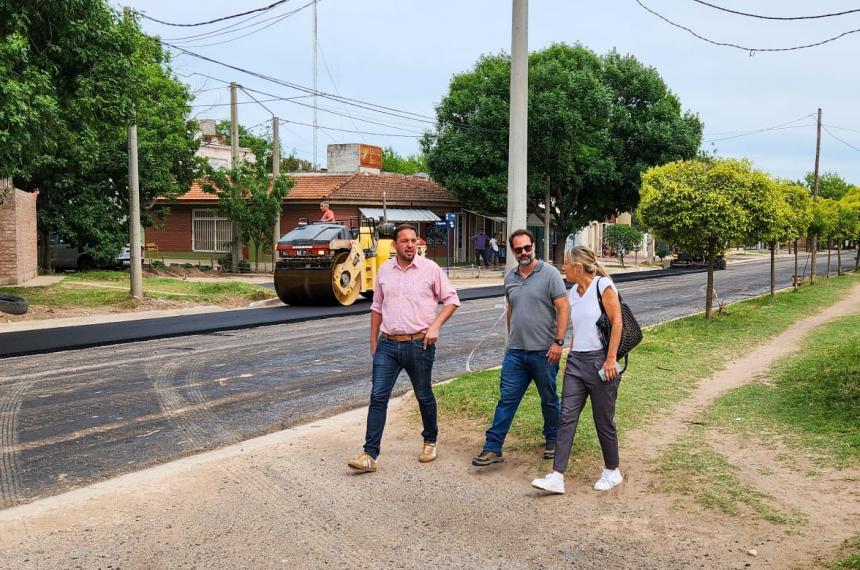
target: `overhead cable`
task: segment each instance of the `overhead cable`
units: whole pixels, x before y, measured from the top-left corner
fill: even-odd
[[[157,19],[140,12],[137,13],[142,17],[160,24],[176,27],[194,27],[206,25],[237,18],[258,12],[264,12],[292,0],[278,0],[278,1],[263,7],[206,21],[193,23],[177,23],[169,22]]]
[[[769,20],[794,21],[801,20],[810,20],[819,19],[842,16],[854,13],[860,12],[860,9],[853,9],[840,12],[806,16],[793,16],[789,17],[771,16],[748,13],[730,9],[707,2],[703,0],[692,0],[695,2],[718,10],[737,15],[754,18]]]
[[[860,153],[860,148],[857,147],[851,144],[846,141],[835,135],[826,127],[822,125],[822,127],[828,135],[845,145],[854,150]]]

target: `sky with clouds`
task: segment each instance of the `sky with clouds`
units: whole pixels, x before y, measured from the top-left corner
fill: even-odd
[[[581,43],[601,54],[613,48],[656,68],[687,109],[698,114],[706,126],[703,147],[722,156],[748,157],[760,168],[780,177],[797,178],[814,168],[816,111],[823,108],[821,170],[837,172],[853,183],[860,184],[860,115],[857,110],[860,33],[851,34],[819,47],[785,52],[748,51],[712,45],[664,22],[632,0],[531,0],[529,11],[529,48],[534,51],[555,42]],[[318,90],[430,117],[454,74],[470,69],[481,54],[510,51],[511,0],[318,0]],[[313,85],[312,0],[291,0],[271,11],[207,26],[183,28],[142,20],[143,29],[167,42],[216,60],[301,86]],[[727,14],[692,0],[640,0],[645,6],[709,39],[755,48],[782,48],[818,42],[860,28],[860,13],[812,20],[772,21]],[[272,111],[291,123],[280,127],[284,147],[309,160],[313,155],[311,99],[303,92],[176,52],[173,67],[198,94],[193,112],[200,118],[229,118],[229,91],[219,79],[269,94],[251,93]],[[419,151],[416,134],[431,126],[425,121],[392,116],[320,98],[318,152],[324,166],[326,144],[355,142],[391,146],[406,155]],[[208,20],[271,4],[271,0],[240,2],[221,0],[128,0],[133,8],[149,16],[174,23],[190,23]],[[755,3],[738,0],[709,0],[722,7],[771,16],[801,16],[831,13],[860,8],[857,3],[845,0],[761,0]],[[240,122],[262,133],[272,114],[240,93]],[[245,19],[238,27],[203,36]],[[271,96],[300,99],[268,101]]]

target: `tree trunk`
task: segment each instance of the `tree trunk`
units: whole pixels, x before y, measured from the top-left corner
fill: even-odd
[[[841,251],[842,241],[840,238],[837,242],[837,276],[841,276],[842,274],[841,259]]]
[[[828,252],[827,253],[827,267],[826,276],[829,278],[831,274],[831,256],[832,242],[832,238],[828,238],[827,243]]]
[[[39,237],[38,264],[43,270],[48,271],[52,270],[50,258],[49,229],[40,226],[38,229]]]
[[[799,285],[798,266],[798,239],[794,239],[794,270],[793,285],[796,291]]]
[[[857,253],[855,259],[855,271],[859,269],[860,269],[860,237],[857,238],[855,245],[856,245]]]
[[[255,242],[255,273],[259,273],[259,266],[260,250],[260,246],[258,241],[256,244]]]
[[[710,320],[712,316],[713,298],[714,274],[714,264],[715,252],[713,246],[708,249],[707,270],[706,301],[705,314],[706,320]]]
[[[778,241],[773,241],[770,245],[770,296],[772,301],[775,297],[775,252],[778,246]]]

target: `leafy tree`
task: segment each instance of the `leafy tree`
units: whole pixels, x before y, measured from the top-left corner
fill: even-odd
[[[631,226],[623,224],[613,224],[606,227],[603,236],[604,242],[613,250],[613,254],[621,261],[622,267],[624,267],[624,256],[642,243],[643,236],[641,232]]]
[[[857,209],[850,207],[846,200],[835,201],[833,219],[833,238],[836,242],[837,246],[837,275],[842,275],[841,252],[844,241],[854,238],[858,235],[858,225],[860,225],[860,213]]]
[[[529,167],[528,194],[529,210],[540,215],[539,205],[549,190],[553,225],[558,235],[566,235],[589,223],[636,207],[639,199],[640,173],[650,166],[695,156],[701,140],[702,124],[696,116],[682,112],[681,105],[654,68],[644,66],[632,56],[623,56],[613,51],[601,56],[581,45],[556,44],[529,55],[528,163]],[[448,93],[436,109],[438,127],[435,134],[424,138],[423,145],[431,176],[454,192],[466,206],[485,211],[503,211],[507,202],[508,132],[510,69],[509,55],[483,55],[470,71],[453,76]]]
[[[30,191],[39,190],[38,205],[39,229],[43,242],[42,265],[47,266],[47,233],[55,229],[72,243],[89,246],[99,261],[110,260],[128,239],[127,125],[133,118],[138,126],[139,167],[141,204],[152,204],[158,196],[171,198],[183,193],[196,176],[199,163],[193,155],[198,146],[189,117],[191,95],[186,86],[173,77],[167,56],[156,39],[143,34],[134,18],[123,18],[104,0],[58,0],[51,2],[0,1],[0,174],[12,176],[15,186]],[[152,222],[145,212],[143,224]]]
[[[217,195],[219,199],[219,210],[230,219],[238,223],[241,230],[240,238],[244,243],[253,244],[256,252],[256,264],[255,271],[259,269],[259,256],[261,247],[272,242],[272,229],[280,214],[283,202],[294,182],[284,173],[274,180],[259,162],[255,165],[242,161],[230,169],[221,169],[207,168],[207,176],[202,188],[206,191]],[[238,260],[233,259],[233,270],[237,270]]]
[[[817,235],[822,239],[826,240],[828,252],[827,271],[828,278],[830,274],[831,258],[831,246],[833,238],[835,234],[836,226],[837,208],[835,200],[820,197],[819,201],[813,204],[813,215],[809,230],[809,235]]]
[[[706,318],[711,319],[713,300],[713,273],[715,257],[733,244],[744,242],[753,234],[760,206],[757,194],[768,180],[764,174],[753,170],[749,161],[730,159],[699,159],[690,161],[677,161],[647,170],[642,177],[641,201],[637,212],[643,222],[653,229],[664,239],[679,246],[689,253],[704,254],[709,262],[706,292]]]
[[[857,252],[855,258],[855,271],[860,267],[860,187],[853,187],[840,201],[843,206],[855,212],[855,213],[858,218],[858,223],[855,228],[854,232],[850,237],[854,241]]]
[[[267,130],[264,135],[257,135],[240,124],[238,128],[239,134],[239,146],[249,148],[254,154],[257,161],[262,162],[266,170],[272,172],[272,153],[273,139],[271,131]],[[285,157],[281,156],[281,172],[309,172],[314,170],[310,161],[297,158],[294,151]],[[227,145],[231,144],[231,124],[229,120],[221,120],[216,125],[216,134],[224,138]]]
[[[798,276],[798,249],[797,245],[799,238],[807,235],[809,226],[812,219],[812,200],[806,188],[802,186],[786,181],[778,181],[777,191],[783,203],[781,210],[781,231],[776,234],[777,241],[793,241],[794,245],[795,266],[794,275]],[[773,248],[772,249],[771,285],[772,295],[774,291],[774,271]]]
[[[664,258],[668,256],[672,252],[666,243],[661,242],[656,246],[655,251],[655,255],[660,259],[661,263],[661,268],[664,262]]]
[[[382,165],[381,171],[403,174],[408,175],[418,173],[426,173],[428,170],[427,160],[425,155],[420,153],[408,156],[401,156],[391,147],[387,147],[383,150]]]
[[[836,173],[830,172],[826,172],[819,175],[818,193],[819,197],[838,200],[840,199],[851,190],[852,186]],[[814,183],[814,172],[808,172],[803,180],[802,184],[812,190]]]

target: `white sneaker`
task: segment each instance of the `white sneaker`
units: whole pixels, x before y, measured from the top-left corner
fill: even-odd
[[[544,477],[533,480],[531,484],[532,486],[552,493],[561,494],[565,494],[564,475],[558,471],[553,471]]]
[[[607,491],[617,486],[623,481],[623,477],[619,469],[611,470],[604,468],[600,479],[595,483],[594,488],[597,491]]]

